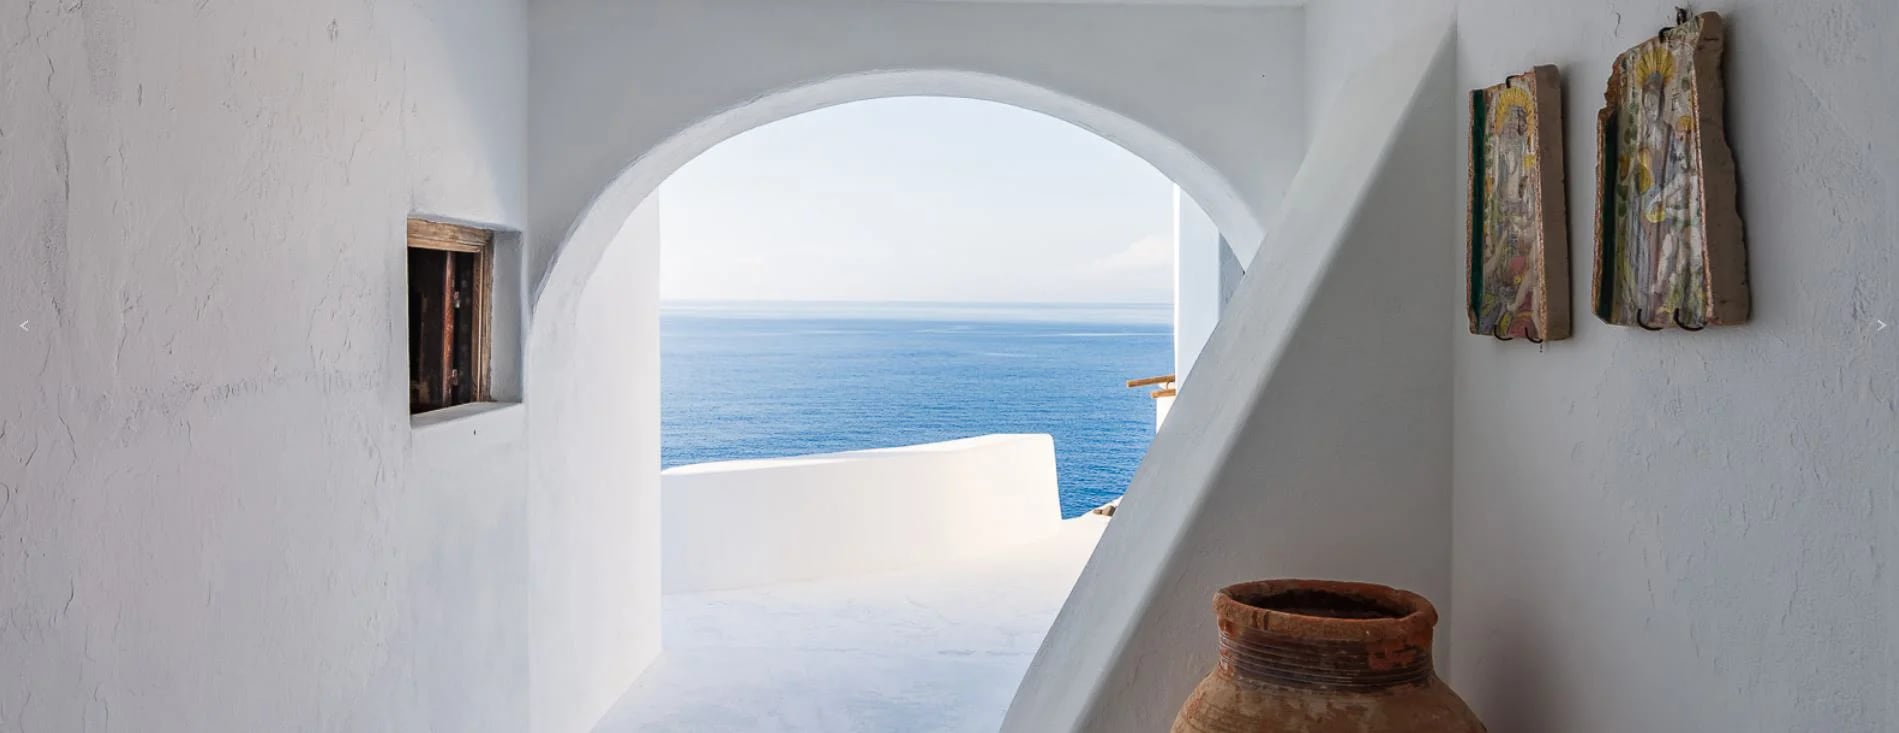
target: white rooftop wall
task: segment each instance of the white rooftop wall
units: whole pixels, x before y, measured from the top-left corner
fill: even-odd
[[[1050,537],[1063,526],[1053,440],[1047,434],[996,434],[935,443],[816,455],[717,462],[675,467],[662,472],[662,589],[666,594],[728,589],[894,570],[997,552]]]

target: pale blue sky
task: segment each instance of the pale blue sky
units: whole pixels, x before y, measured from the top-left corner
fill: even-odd
[[[790,118],[733,137],[689,163],[661,187],[662,297],[666,299],[1166,302],[1171,298],[1172,183],[1147,163],[1098,136],[1051,117],[996,103],[944,98],[896,98],[846,104]]]

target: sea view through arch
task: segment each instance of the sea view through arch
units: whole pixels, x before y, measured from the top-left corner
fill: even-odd
[[[723,460],[788,456],[915,444],[993,433],[1048,433],[1054,437],[1063,516],[1076,516],[1123,494],[1154,433],[1154,404],[1144,391],[1126,389],[1125,380],[1172,371],[1170,304],[1122,303],[692,302],[664,303],[661,313],[662,465],[666,467]]]

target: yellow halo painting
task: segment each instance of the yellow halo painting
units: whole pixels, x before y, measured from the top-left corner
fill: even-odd
[[[1670,327],[1693,331],[1707,326],[1745,322],[1750,311],[1745,252],[1735,184],[1735,164],[1725,136],[1720,68],[1725,42],[1723,21],[1717,13],[1703,13],[1666,30],[1617,57],[1605,94],[1605,106],[1598,116],[1599,156],[1594,301],[1596,313],[1605,322],[1657,330]]]
[[[1569,280],[1559,74],[1555,66],[1539,66],[1529,72],[1510,77],[1504,83],[1472,92],[1467,267],[1469,281],[1467,311],[1472,333],[1508,340],[1520,338],[1537,343],[1570,335]]]

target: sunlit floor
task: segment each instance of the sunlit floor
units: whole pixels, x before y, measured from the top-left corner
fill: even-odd
[[[1051,538],[1001,554],[894,572],[737,590],[666,596],[664,603],[665,653],[600,723],[596,733],[805,731],[829,733],[922,733],[943,731],[992,733],[998,729],[1018,682],[1109,520],[1086,514],[1068,522]]]

